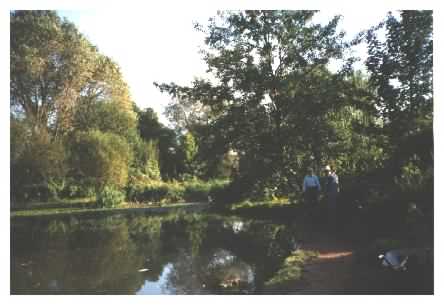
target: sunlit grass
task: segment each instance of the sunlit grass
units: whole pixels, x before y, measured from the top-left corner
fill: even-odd
[[[58,215],[93,214],[101,214],[111,212],[123,212],[127,211],[148,210],[152,209],[153,211],[157,209],[166,207],[171,208],[176,208],[187,207],[196,204],[190,203],[182,203],[162,205],[138,205],[137,207],[129,204],[130,203],[123,203],[117,207],[107,208],[94,208],[90,207],[82,208],[81,207],[77,208],[59,207],[61,208],[36,208],[23,210],[11,211],[10,215],[12,218],[17,217],[47,216]]]
[[[319,253],[312,251],[299,250],[292,252],[292,254],[286,258],[283,264],[276,274],[265,283],[265,287],[271,288],[278,285],[282,285],[291,282],[296,281],[301,279],[304,265],[311,260],[319,255]]]
[[[64,214],[68,215],[69,214],[75,214],[88,213],[106,210],[108,210],[109,209],[95,208],[44,208],[40,209],[34,208],[33,209],[14,211],[13,210],[10,214],[11,217],[34,216],[38,216],[57,215]]]
[[[39,202],[30,202],[25,205],[20,205],[13,210],[27,210],[36,209],[40,210],[44,209],[71,208],[81,208],[94,207],[96,203],[95,195],[91,197],[71,198],[55,199],[47,201]]]
[[[253,201],[247,200],[237,203],[233,204],[230,208],[231,211],[235,211],[243,209],[254,208],[273,208],[278,207],[289,206],[290,205],[290,201],[285,197],[281,197],[283,198],[275,198],[271,200],[267,201]]]

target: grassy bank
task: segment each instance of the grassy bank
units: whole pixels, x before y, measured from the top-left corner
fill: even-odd
[[[195,179],[187,181],[170,181],[168,182],[145,179],[132,179],[130,184],[125,189],[103,189],[107,192],[100,192],[96,195],[86,196],[79,198],[66,198],[59,195],[54,199],[45,201],[41,200],[30,200],[24,203],[14,203],[11,209],[11,217],[24,217],[77,214],[96,214],[113,213],[127,211],[154,211],[158,210],[162,211],[166,208],[171,208],[185,206],[190,206],[189,203],[206,203],[212,200],[213,194],[227,185],[229,180],[219,180],[203,181]]]
[[[63,198],[55,199],[47,201],[38,201],[30,202],[26,204],[20,204],[12,207],[10,211],[14,212],[32,210],[39,210],[62,209],[76,209],[97,208],[96,199],[95,195],[90,197],[74,198]]]
[[[208,207],[208,204],[204,203],[176,203],[178,204],[160,205],[139,205],[136,207],[129,205],[122,205],[118,207],[110,208],[96,208],[92,207],[84,208],[80,207],[74,208],[64,207],[66,208],[37,208],[22,210],[11,211],[11,219],[29,218],[38,217],[50,217],[78,215],[91,217],[96,216],[102,216],[115,214],[132,213],[161,214],[180,209],[186,211],[199,211]]]
[[[229,208],[223,211],[223,213],[260,219],[265,219],[287,221],[293,221],[302,218],[306,213],[306,211],[302,205],[298,202],[291,202],[285,198],[281,198],[273,200],[265,201],[245,201],[234,204]]]
[[[303,269],[306,263],[318,256],[318,252],[303,250],[299,249],[291,253],[284,261],[282,265],[272,278],[271,278],[265,283],[265,287],[267,291],[271,291],[284,290],[288,287],[294,289],[295,282],[300,281],[302,277]]]

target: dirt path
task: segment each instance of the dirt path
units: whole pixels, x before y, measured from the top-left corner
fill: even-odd
[[[310,243],[306,243],[302,248],[305,250],[310,250],[317,251],[320,255],[305,266],[302,279],[295,287],[300,287],[296,290],[302,294],[428,294],[433,293],[433,271],[429,272],[425,270],[421,270],[415,273],[413,271],[405,272],[397,272],[382,268],[376,263],[361,261],[357,259],[359,249],[357,245],[350,242],[346,242],[337,238],[331,234],[327,234]]]
[[[310,293],[343,293],[349,291],[353,281],[354,257],[355,249],[349,244],[343,242],[331,237],[304,245],[304,250],[311,250],[319,252],[319,256],[305,266],[302,281],[304,284],[301,292]]]

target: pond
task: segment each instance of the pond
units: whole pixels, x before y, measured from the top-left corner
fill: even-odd
[[[297,245],[298,231],[285,224],[223,216],[179,213],[160,216],[130,215],[118,215],[96,218],[80,219],[72,216],[66,218],[13,220],[11,227],[11,294],[226,294],[237,294],[260,293],[264,288],[264,283],[274,275],[283,261]]]

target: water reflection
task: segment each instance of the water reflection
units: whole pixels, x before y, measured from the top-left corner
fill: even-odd
[[[97,219],[71,219],[46,221],[32,221],[13,223],[11,229],[11,293],[16,294],[154,294],[211,294],[260,292],[264,283],[276,270],[278,266],[291,249],[291,237],[295,234],[283,225],[234,218],[192,214],[190,215],[170,215],[161,217],[129,216],[116,216]]]
[[[166,287],[166,283],[168,278],[168,276],[173,268],[173,264],[169,263],[165,265],[161,274],[157,280],[153,281],[148,279],[144,282],[142,286],[142,287],[135,293],[139,295],[146,294],[174,294],[176,290],[172,290]]]

